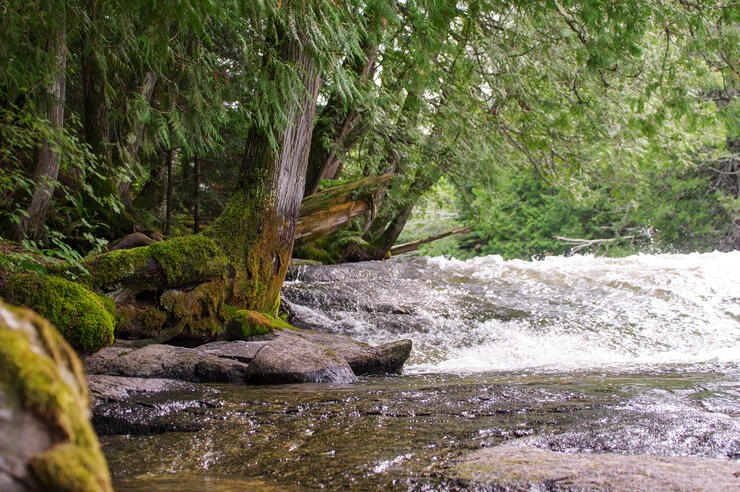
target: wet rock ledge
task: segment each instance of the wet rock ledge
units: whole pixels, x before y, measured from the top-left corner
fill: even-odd
[[[398,373],[409,356],[412,341],[401,340],[377,346],[371,346],[344,336],[309,330],[284,330],[255,337],[250,340],[218,341],[191,348],[153,343],[139,348],[135,342],[120,341],[84,359],[92,401],[93,424],[98,434],[147,434],[171,431],[198,431],[198,420],[187,417],[184,407],[206,407],[219,403],[212,396],[217,390],[196,383],[235,383],[258,384],[308,383],[352,383],[360,375]]]
[[[286,330],[248,340],[211,342],[194,348],[155,344],[137,348],[132,344],[121,341],[86,358],[85,365],[87,374],[143,378],[161,378],[200,383],[216,383],[220,382],[266,384],[317,382],[348,383],[356,381],[357,375],[399,373],[411,350],[411,340],[401,340],[374,347],[343,336],[309,330]]]
[[[648,455],[582,454],[559,453],[531,447],[497,446],[475,452],[462,460],[455,468],[456,477],[468,488],[473,490],[516,491],[717,491],[740,490],[740,462],[691,457],[665,457]]]

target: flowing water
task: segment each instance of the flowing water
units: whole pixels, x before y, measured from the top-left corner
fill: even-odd
[[[567,452],[607,452],[740,459],[740,252],[681,255],[644,255],[615,259],[581,256],[548,258],[541,261],[506,261],[494,256],[461,261],[438,258],[416,258],[333,266],[301,266],[293,271],[283,290],[283,303],[297,327],[322,329],[378,344],[395,338],[411,338],[415,346],[402,376],[364,378],[353,386],[328,384],[251,387],[215,384],[202,394],[168,394],[143,402],[161,414],[190,424],[190,432],[101,437],[117,488],[124,490],[297,490],[354,488],[358,490],[457,490],[460,486],[448,471],[455,460],[469,451],[506,442]]]

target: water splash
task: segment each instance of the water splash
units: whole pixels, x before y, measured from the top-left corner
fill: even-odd
[[[300,267],[282,291],[285,304],[294,314],[294,323],[302,327],[312,327],[345,334],[376,344],[399,336],[413,339],[415,348],[406,372],[550,371],[682,364],[737,365],[740,361],[740,252],[685,255],[669,254],[608,258],[588,256],[551,257],[538,261],[505,260],[495,255],[464,261],[441,258],[420,258],[320,267]]]

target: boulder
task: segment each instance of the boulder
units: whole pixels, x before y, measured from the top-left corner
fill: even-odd
[[[21,273],[9,276],[0,283],[0,294],[10,303],[25,306],[35,311],[50,321],[69,343],[77,350],[84,353],[90,353],[113,343],[116,320],[116,310],[113,301],[104,295],[99,295],[80,284],[52,275],[43,276],[33,273]]]
[[[412,346],[411,340],[405,339],[399,340],[374,347],[345,336],[311,330],[302,330],[297,335],[331,350],[348,362],[355,375],[399,373],[410,354]]]
[[[308,340],[295,333],[286,330],[262,347],[256,354],[249,364],[248,374],[248,381],[260,384],[272,384],[314,382],[349,383],[358,380],[345,360],[329,349]]]
[[[564,491],[576,490],[583,491],[667,491],[715,491],[740,490],[740,462],[691,457],[666,457],[646,455],[592,454],[569,454],[528,447],[499,446],[474,452],[455,466],[455,474],[470,489],[525,491],[533,490]]]
[[[168,345],[154,344],[133,350],[128,350],[115,346],[104,349],[85,359],[86,370],[91,374],[103,374],[132,377],[173,379],[194,382],[243,382],[247,373],[247,365],[237,361],[218,357],[193,349]]]
[[[0,303],[0,489],[7,492],[31,490],[80,491],[112,491],[108,469],[97,439],[89,420],[89,404],[87,387],[80,362],[72,348],[49,322],[28,310],[10,307]]]

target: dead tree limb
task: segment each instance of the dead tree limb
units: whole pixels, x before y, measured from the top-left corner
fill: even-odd
[[[419,240],[403,243],[392,247],[390,250],[391,255],[396,255],[415,251],[423,244],[429,243],[455,234],[463,234],[469,232],[473,229],[473,226],[466,226],[466,227],[454,229],[440,234],[435,235]]]

